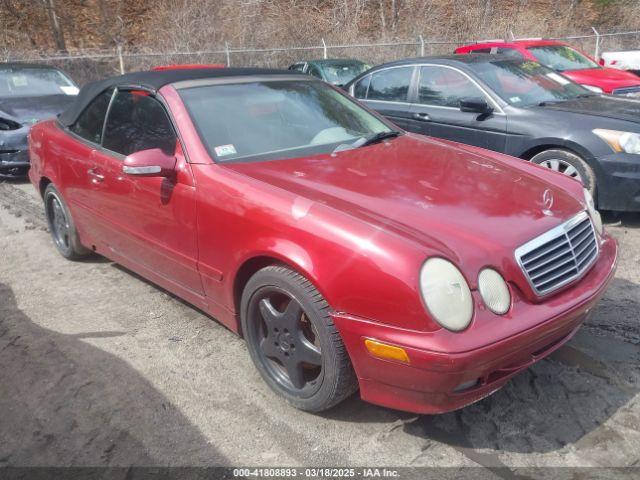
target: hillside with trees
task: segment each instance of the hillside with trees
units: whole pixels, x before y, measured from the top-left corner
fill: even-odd
[[[0,59],[42,61],[66,70],[79,83],[125,71],[138,70],[161,64],[180,63],[229,63],[235,66],[250,65],[283,68],[298,60],[322,57],[322,40],[329,46],[328,56],[359,58],[372,64],[417,55],[451,53],[459,43],[489,38],[560,37],[575,34],[593,34],[592,26],[602,32],[640,30],[640,0],[249,0],[0,0]],[[603,37],[600,49],[639,49],[640,35]],[[573,44],[591,53],[594,48],[594,38],[572,39]],[[351,44],[383,43],[392,45],[354,48]],[[426,46],[422,50],[417,42],[420,35]],[[238,51],[245,48],[259,49],[251,52]],[[285,47],[281,50],[264,51],[274,47]]]
[[[342,43],[369,40],[412,38],[420,34],[427,38],[459,40],[475,38],[505,37],[512,31],[518,36],[559,36],[579,32],[590,32],[591,26],[610,31],[637,28],[640,24],[640,0],[310,0],[141,0],[133,2],[128,0],[0,0],[0,43],[5,51],[49,53],[67,51],[112,49],[118,44],[130,49],[202,49],[222,46],[225,41],[235,45],[250,46],[307,45],[310,38]]]

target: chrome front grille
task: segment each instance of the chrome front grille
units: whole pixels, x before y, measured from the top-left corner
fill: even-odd
[[[584,274],[594,262],[598,255],[598,243],[596,234],[590,218],[586,212],[582,212],[568,221],[549,231],[518,248],[515,253],[516,259],[535,293],[541,296],[553,292]]]

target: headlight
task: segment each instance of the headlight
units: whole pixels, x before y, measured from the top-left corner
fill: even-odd
[[[9,119],[0,117],[0,131],[16,130],[22,127],[22,125],[21,124]]]
[[[460,331],[466,328],[471,321],[473,313],[473,302],[470,290],[466,281],[461,272],[450,262],[441,258],[431,258],[424,263],[420,273],[420,288],[423,299],[429,312],[440,325],[452,331]]]
[[[619,153],[622,152],[634,154],[640,154],[640,134],[631,132],[627,132],[603,129],[594,129],[593,133],[609,144],[614,151]]]
[[[582,87],[590,91],[597,93],[603,93],[603,91],[600,87],[582,84],[581,85]]]
[[[511,304],[511,298],[508,286],[502,276],[496,271],[489,268],[485,268],[480,273],[478,277],[478,286],[480,294],[486,306],[493,312],[500,315],[507,313]]]
[[[600,213],[596,210],[594,201],[592,196],[587,189],[583,189],[584,198],[587,208],[588,213],[591,218],[595,228],[599,235],[602,235],[603,231],[603,225]]]

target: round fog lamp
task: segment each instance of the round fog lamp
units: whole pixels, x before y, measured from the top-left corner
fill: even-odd
[[[481,271],[478,278],[478,286],[480,294],[486,306],[493,312],[500,315],[507,313],[510,307],[511,302],[511,298],[508,286],[502,276],[496,271],[487,267]]]

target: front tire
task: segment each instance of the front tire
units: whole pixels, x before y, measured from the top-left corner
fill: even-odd
[[[357,380],[344,345],[329,313],[329,305],[311,283],[298,273],[284,266],[273,265],[264,268],[252,276],[244,289],[241,302],[241,320],[243,332],[254,364],[269,387],[298,409],[313,412],[319,412],[330,408],[346,398],[357,390]]]
[[[595,175],[593,171],[586,161],[574,153],[567,150],[559,149],[550,149],[537,154],[531,158],[531,162],[545,167],[581,181],[584,186],[591,194],[595,199],[596,195],[596,186]]]
[[[80,243],[79,236],[72,217],[68,208],[59,191],[55,188],[53,184],[49,184],[45,189],[44,196],[45,213],[49,229],[55,246],[62,256],[70,260],[79,260],[89,256],[92,252]]]

